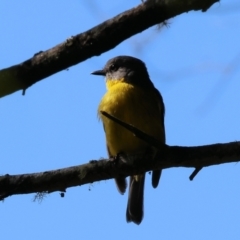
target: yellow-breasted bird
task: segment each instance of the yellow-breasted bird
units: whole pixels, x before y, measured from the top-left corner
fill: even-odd
[[[155,157],[156,150],[145,142],[136,137],[132,133],[113,121],[100,114],[102,110],[117,118],[133,126],[165,143],[164,114],[164,105],[162,97],[160,93],[154,86],[150,79],[146,66],[141,60],[130,56],[118,56],[108,61],[102,70],[95,71],[91,74],[105,76],[107,91],[99,104],[98,113],[103,123],[106,136],[106,140],[109,157],[114,157],[121,153],[134,155],[143,154],[150,150]],[[137,224],[141,223],[143,216],[143,209],[144,187],[145,173],[130,177],[128,202],[126,214],[127,222],[133,222]],[[115,179],[117,187],[121,194],[125,193],[127,185],[125,177],[119,177]],[[152,184],[155,189],[158,185],[162,170],[154,170],[152,176]]]

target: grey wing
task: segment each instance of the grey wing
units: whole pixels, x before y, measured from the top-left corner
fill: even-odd
[[[163,134],[164,136],[162,136],[163,138],[164,143],[165,143],[165,128],[164,122],[165,108],[164,104],[163,99],[159,91],[155,88],[155,93],[158,100],[158,102],[159,110],[161,114],[161,123],[160,123],[162,126],[163,130]],[[162,169],[157,169],[159,170],[154,170],[152,173],[152,184],[153,188],[156,188],[158,186],[161,175]]]

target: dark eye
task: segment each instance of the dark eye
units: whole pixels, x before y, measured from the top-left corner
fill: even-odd
[[[112,71],[116,71],[118,68],[118,66],[114,64],[112,64],[111,66],[110,64],[109,70]]]

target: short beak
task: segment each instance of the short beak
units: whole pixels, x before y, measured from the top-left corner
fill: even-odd
[[[103,70],[98,70],[93,72],[90,74],[96,75],[105,76],[106,74],[107,73]]]

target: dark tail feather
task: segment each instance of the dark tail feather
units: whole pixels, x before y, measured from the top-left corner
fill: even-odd
[[[144,186],[145,174],[137,176],[133,176],[130,177],[129,192],[127,208],[126,215],[127,222],[131,222],[131,221],[137,224],[140,224],[143,218],[143,212],[144,190]]]
[[[162,171],[163,170],[154,170],[152,173],[152,184],[153,188],[156,188],[158,186]]]
[[[117,177],[119,178],[115,178],[115,181],[118,189],[121,194],[124,194],[126,190],[127,186],[127,182],[125,178],[123,177]]]

